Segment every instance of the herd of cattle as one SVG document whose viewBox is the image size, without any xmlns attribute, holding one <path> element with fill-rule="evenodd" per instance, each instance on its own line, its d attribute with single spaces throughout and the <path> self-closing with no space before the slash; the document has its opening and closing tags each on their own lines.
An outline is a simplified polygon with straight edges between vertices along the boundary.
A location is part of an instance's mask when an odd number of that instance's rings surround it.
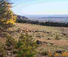
<svg viewBox="0 0 68 57">
<path fill-rule="evenodd" d="M 41 32 L 50 34 L 52 32 L 48 32 L 43 30 L 44 31 L 37 30 L 25 29 L 18 28 L 17 32 L 22 33 L 23 32 L 27 33 L 25 32 L 34 32 L 32 33 L 37 32 Z"/>
</svg>

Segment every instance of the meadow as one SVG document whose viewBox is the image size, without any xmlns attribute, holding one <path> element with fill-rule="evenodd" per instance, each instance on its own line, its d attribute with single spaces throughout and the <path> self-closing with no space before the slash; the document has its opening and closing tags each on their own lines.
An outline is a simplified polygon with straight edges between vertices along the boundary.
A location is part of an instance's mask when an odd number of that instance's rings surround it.
<svg viewBox="0 0 68 57">
<path fill-rule="evenodd" d="M 37 57 L 39 56 L 46 56 L 46 54 L 48 54 L 48 52 L 51 52 L 51 54 L 54 54 L 56 51 L 68 52 L 68 28 L 67 27 L 51 27 L 51 26 L 34 25 L 36 24 L 16 23 L 14 27 L 12 27 L 9 29 L 10 32 L 9 32 L 14 37 L 15 40 L 18 40 L 18 39 L 22 32 L 23 34 L 28 33 L 28 35 L 30 35 L 31 37 L 33 37 L 34 41 L 36 41 L 39 46 L 37 50 L 39 52 L 39 55 L 37 55 Z M 6 38 L 3 37 L 0 37 L 0 42 L 5 43 L 5 40 Z M 41 55 L 40 55 L 41 54 Z"/>
</svg>

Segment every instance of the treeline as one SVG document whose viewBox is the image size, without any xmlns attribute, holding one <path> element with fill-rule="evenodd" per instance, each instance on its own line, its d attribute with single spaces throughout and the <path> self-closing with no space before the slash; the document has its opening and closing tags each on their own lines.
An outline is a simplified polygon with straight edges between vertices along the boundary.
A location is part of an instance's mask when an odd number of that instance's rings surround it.
<svg viewBox="0 0 68 57">
<path fill-rule="evenodd" d="M 48 26 L 61 27 L 68 27 L 68 23 L 64 23 L 56 22 L 49 22 L 51 21 L 43 22 L 36 21 L 28 20 L 20 20 L 18 18 L 16 22 L 20 23 L 24 23 L 35 24 L 41 25 Z"/>
</svg>

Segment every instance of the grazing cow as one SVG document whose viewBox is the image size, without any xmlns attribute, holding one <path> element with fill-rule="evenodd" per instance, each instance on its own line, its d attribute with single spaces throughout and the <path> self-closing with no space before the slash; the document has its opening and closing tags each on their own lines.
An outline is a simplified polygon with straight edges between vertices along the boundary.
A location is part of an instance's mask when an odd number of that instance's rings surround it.
<svg viewBox="0 0 68 57">
<path fill-rule="evenodd" d="M 23 29 L 23 30 L 25 33 L 30 31 L 27 29 Z"/>
<path fill-rule="evenodd" d="M 17 32 L 22 33 L 22 29 L 20 28 L 18 28 Z"/>
<path fill-rule="evenodd" d="M 28 28 L 27 30 L 26 28 L 25 32 L 29 32 Z"/>
</svg>

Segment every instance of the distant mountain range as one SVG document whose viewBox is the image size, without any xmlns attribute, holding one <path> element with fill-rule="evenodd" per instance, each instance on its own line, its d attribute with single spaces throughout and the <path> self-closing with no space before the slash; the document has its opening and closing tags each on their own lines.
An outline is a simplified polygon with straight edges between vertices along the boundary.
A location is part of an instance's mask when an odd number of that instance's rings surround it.
<svg viewBox="0 0 68 57">
<path fill-rule="evenodd" d="M 68 15 L 27 15 L 25 16 L 31 20 L 36 21 L 37 20 L 41 22 L 51 21 L 52 22 L 58 22 L 67 23 L 68 21 Z"/>
<path fill-rule="evenodd" d="M 46 21 L 55 22 L 68 23 L 68 15 L 24 15 L 26 16 L 17 15 L 17 19 L 22 20 L 30 20 L 35 21 L 46 22 Z"/>
</svg>

